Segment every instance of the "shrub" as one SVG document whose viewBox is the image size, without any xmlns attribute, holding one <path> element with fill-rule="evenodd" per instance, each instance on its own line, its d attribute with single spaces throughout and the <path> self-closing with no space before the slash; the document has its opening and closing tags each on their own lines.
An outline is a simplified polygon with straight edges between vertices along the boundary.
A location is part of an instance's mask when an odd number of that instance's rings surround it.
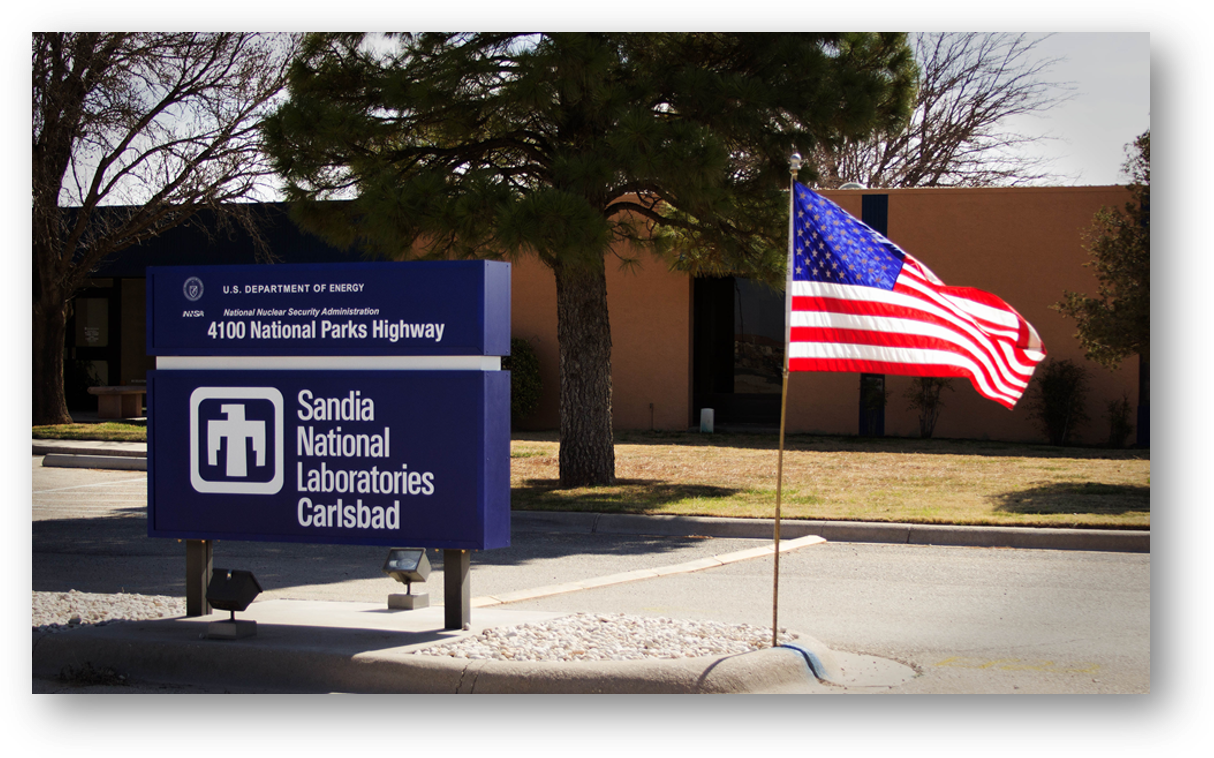
<svg viewBox="0 0 1214 758">
<path fill-rule="evenodd" d="M 1085 410 L 1088 387 L 1087 369 L 1069 360 L 1056 361 L 1051 359 L 1034 379 L 1030 392 L 1030 412 L 1051 445 L 1067 445 L 1076 430 L 1089 420 Z"/>
<path fill-rule="evenodd" d="M 951 380 L 947 378 L 931 377 L 916 377 L 902 396 L 907 400 L 909 409 L 918 411 L 920 432 L 921 438 L 930 439 L 933 435 L 935 426 L 944 403 L 940 398 L 941 391 L 945 389 L 954 391 Z"/>
<path fill-rule="evenodd" d="M 520 338 L 511 338 L 511 355 L 502 358 L 502 368 L 511 372 L 511 414 L 512 424 L 516 424 L 522 419 L 534 412 L 539 403 L 542 387 L 538 357 L 528 340 Z"/>
<path fill-rule="evenodd" d="M 884 375 L 861 374 L 861 407 L 868 411 L 882 411 L 886 406 L 890 392 L 884 390 Z"/>
<path fill-rule="evenodd" d="M 1122 399 L 1109 401 L 1106 407 L 1106 417 L 1109 422 L 1110 428 L 1108 440 L 1108 446 L 1116 448 L 1121 448 L 1125 446 L 1125 441 L 1134 428 L 1130 421 L 1132 407 L 1128 398 L 1124 393 Z"/>
</svg>

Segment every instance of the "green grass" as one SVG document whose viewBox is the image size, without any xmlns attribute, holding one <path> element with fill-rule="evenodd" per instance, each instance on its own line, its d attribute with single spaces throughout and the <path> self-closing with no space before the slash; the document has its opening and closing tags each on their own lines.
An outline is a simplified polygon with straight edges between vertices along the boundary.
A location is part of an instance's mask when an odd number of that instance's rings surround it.
<svg viewBox="0 0 1214 758">
<path fill-rule="evenodd" d="M 32 439 L 89 440 L 124 442 L 147 442 L 146 422 L 104 422 L 100 423 L 78 423 L 32 427 Z"/>
<path fill-rule="evenodd" d="M 536 450 L 532 450 L 512 449 L 510 458 L 515 459 L 532 457 L 546 455 L 546 451 Z"/>
</svg>

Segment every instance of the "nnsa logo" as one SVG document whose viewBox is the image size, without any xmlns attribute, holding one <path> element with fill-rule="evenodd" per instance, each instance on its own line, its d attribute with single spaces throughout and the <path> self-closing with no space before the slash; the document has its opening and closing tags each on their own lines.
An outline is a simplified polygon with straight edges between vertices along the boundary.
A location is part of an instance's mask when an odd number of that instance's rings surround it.
<svg viewBox="0 0 1214 758">
<path fill-rule="evenodd" d="M 281 490 L 284 478 L 283 399 L 278 389 L 266 387 L 197 387 L 190 396 L 190 472 L 192 488 L 201 493 L 248 494 L 276 494 Z"/>
</svg>

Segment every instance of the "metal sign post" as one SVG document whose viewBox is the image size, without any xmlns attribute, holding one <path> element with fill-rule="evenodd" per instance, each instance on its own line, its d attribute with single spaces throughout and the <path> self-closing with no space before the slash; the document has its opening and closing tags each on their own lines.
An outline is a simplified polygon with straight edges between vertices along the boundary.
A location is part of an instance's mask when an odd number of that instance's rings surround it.
<svg viewBox="0 0 1214 758">
<path fill-rule="evenodd" d="M 465 550 L 443 550 L 444 570 L 444 615 L 445 629 L 452 630 L 467 629 L 470 623 L 471 609 L 471 597 L 469 577 L 470 571 L 470 553 Z"/>
<path fill-rule="evenodd" d="M 210 540 L 186 540 L 186 588 L 187 616 L 192 617 L 207 615 L 212 611 L 206 597 L 206 589 L 211 577 L 212 567 L 213 546 Z"/>
</svg>

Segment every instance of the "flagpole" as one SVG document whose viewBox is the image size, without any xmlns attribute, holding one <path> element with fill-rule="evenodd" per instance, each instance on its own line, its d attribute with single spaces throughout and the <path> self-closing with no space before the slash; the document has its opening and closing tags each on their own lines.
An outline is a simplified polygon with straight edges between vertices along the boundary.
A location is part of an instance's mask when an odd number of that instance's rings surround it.
<svg viewBox="0 0 1214 758">
<path fill-rule="evenodd" d="M 779 587 L 780 533 L 782 495 L 782 482 L 788 386 L 793 267 L 794 205 L 795 183 L 798 171 L 802 164 L 802 157 L 795 152 L 790 158 L 788 258 L 786 269 L 786 307 L 784 353 L 782 368 L 782 389 L 777 477 L 777 490 L 773 540 L 774 544 L 772 647 L 778 647 L 778 609 Z"/>
</svg>

